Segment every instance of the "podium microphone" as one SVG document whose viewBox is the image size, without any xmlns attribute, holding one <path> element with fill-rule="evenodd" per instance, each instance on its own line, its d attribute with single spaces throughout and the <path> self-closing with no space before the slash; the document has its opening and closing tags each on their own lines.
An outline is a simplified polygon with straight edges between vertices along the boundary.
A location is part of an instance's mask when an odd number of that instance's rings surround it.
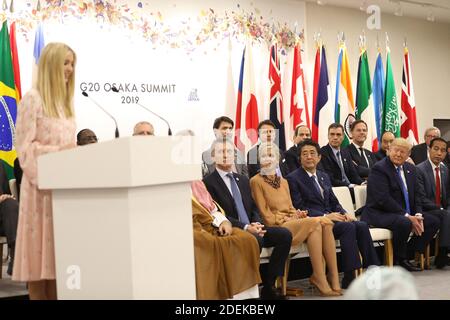
<svg viewBox="0 0 450 320">
<path fill-rule="evenodd" d="M 136 102 L 136 104 L 147 111 L 151 113 L 155 116 L 159 118 L 167 124 L 168 128 L 168 135 L 171 136 L 172 136 L 172 132 L 169 124 L 167 120 L 160 116 L 143 105 L 138 102 Z M 120 91 L 114 86 L 112 86 L 111 89 L 113 92 L 117 93 Z"/>
<path fill-rule="evenodd" d="M 115 138 L 119 138 L 119 134 L 118 125 L 116 119 L 107 111 L 98 103 L 92 98 L 90 97 L 86 91 L 82 91 L 82 95 L 88 98 L 99 108 L 113 120 L 115 124 Z"/>
</svg>

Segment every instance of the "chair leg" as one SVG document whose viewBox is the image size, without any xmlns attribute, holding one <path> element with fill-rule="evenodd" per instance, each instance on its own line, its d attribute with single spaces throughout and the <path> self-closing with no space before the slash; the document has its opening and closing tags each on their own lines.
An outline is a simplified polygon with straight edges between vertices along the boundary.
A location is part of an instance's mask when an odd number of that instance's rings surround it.
<svg viewBox="0 0 450 320">
<path fill-rule="evenodd" d="M 384 241 L 385 259 L 385 264 L 388 266 L 392 267 L 393 265 L 393 247 L 392 240 L 390 239 L 388 239 Z"/>
<path fill-rule="evenodd" d="M 419 263 L 420 267 L 420 268 L 423 272 L 425 265 L 425 261 L 424 263 L 425 258 L 424 257 L 425 255 L 421 253 L 416 252 L 415 255 L 415 261 Z"/>
<path fill-rule="evenodd" d="M 0 279 L 2 279 L 3 261 L 3 245 L 5 244 L 1 243 L 0 244 Z"/>
<path fill-rule="evenodd" d="M 439 251 L 439 234 L 438 234 L 435 239 L 435 249 L 434 253 L 435 257 L 438 255 Z"/>
<path fill-rule="evenodd" d="M 285 296 L 287 292 L 287 282 L 289 270 L 290 262 L 290 258 L 289 256 L 286 260 L 284 272 L 283 278 L 282 276 L 281 281 L 281 294 Z"/>
<path fill-rule="evenodd" d="M 430 270 L 430 244 L 428 244 L 425 250 L 425 269 Z"/>
</svg>

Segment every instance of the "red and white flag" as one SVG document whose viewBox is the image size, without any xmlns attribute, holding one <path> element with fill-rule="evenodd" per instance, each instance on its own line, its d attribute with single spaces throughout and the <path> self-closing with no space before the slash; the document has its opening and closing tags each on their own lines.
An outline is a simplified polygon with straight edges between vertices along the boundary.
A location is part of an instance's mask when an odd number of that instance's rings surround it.
<svg viewBox="0 0 450 320">
<path fill-rule="evenodd" d="M 401 127 L 400 129 L 401 133 L 401 137 L 406 139 L 413 145 L 418 144 L 418 134 L 416 113 L 416 109 L 412 77 L 411 68 L 408 49 L 405 47 L 404 57 L 403 64 L 402 87 L 401 104 Z"/>
<path fill-rule="evenodd" d="M 300 43 L 295 46 L 294 51 L 293 65 L 292 82 L 290 105 L 290 124 L 291 122 L 290 130 L 290 137 L 293 133 L 293 132 L 298 125 L 305 125 L 310 128 L 310 123 L 307 99 L 307 93 L 305 83 L 305 75 L 303 69 L 301 54 L 301 49 Z"/>
<path fill-rule="evenodd" d="M 245 154 L 258 140 L 258 134 L 257 129 L 259 122 L 258 109 L 258 105 L 255 92 L 255 81 L 251 45 L 248 43 L 244 49 L 240 71 L 235 123 L 235 146 Z"/>
</svg>

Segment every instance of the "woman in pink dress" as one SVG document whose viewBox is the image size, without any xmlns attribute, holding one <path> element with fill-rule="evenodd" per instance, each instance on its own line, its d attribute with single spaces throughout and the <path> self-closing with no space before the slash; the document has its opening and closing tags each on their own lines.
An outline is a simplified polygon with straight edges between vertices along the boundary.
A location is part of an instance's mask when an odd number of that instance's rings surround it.
<svg viewBox="0 0 450 320">
<path fill-rule="evenodd" d="M 39 61 L 37 85 L 23 97 L 19 106 L 16 127 L 16 140 L 15 145 L 23 173 L 15 256 L 15 261 L 12 280 L 28 282 L 28 286 L 30 299 L 56 299 L 56 280 L 51 191 L 38 189 L 37 172 L 37 159 L 40 155 L 75 147 L 75 132 L 76 128 L 73 104 L 74 81 L 74 71 L 76 60 L 75 52 L 69 47 L 62 43 L 50 43 L 44 48 Z"/>
</svg>

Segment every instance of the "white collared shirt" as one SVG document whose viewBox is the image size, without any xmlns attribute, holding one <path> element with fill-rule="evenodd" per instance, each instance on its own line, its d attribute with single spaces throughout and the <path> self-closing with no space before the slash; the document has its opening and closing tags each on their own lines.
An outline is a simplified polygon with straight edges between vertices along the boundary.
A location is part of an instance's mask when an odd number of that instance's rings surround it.
<svg viewBox="0 0 450 320">
<path fill-rule="evenodd" d="M 315 181 L 318 186 L 322 196 L 323 198 L 323 189 L 320 184 L 318 180 L 319 179 L 317 175 L 317 171 L 313 172 L 315 173 L 310 173 L 309 171 L 305 170 L 310 178 L 313 176 L 317 177 L 316 178 Z"/>
<path fill-rule="evenodd" d="M 216 167 L 216 169 L 222 179 L 227 187 L 231 195 L 233 195 L 231 187 L 231 184 L 230 177 L 227 176 L 227 174 L 232 173 L 232 171 L 228 172 L 222 170 Z"/>
<path fill-rule="evenodd" d="M 440 171 L 440 166 L 441 165 L 437 166 L 429 159 L 427 160 L 430 162 L 432 169 L 432 171 L 434 179 L 435 184 L 436 186 L 436 170 L 434 169 L 439 168 L 438 172 L 440 180 L 441 181 L 442 181 Z"/>
<path fill-rule="evenodd" d="M 353 142 L 352 143 L 355 147 L 357 150 L 358 154 L 360 154 L 360 150 L 361 152 L 360 148 L 363 148 L 363 153 L 362 151 L 363 156 L 365 159 L 368 166 L 369 166 L 369 162 L 367 157 L 364 151 L 364 147 L 361 147 Z"/>
</svg>

